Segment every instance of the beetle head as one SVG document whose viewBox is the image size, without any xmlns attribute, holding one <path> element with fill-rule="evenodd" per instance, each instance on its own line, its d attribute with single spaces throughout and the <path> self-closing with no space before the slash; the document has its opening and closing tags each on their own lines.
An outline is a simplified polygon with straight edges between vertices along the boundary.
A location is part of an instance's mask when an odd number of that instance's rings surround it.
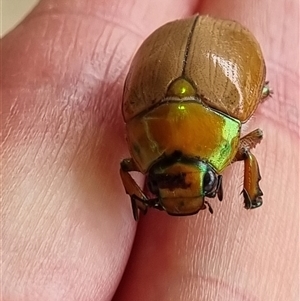
<svg viewBox="0 0 300 301">
<path fill-rule="evenodd" d="M 171 156 L 168 156 L 159 161 L 150 169 L 148 179 L 148 187 L 151 192 L 158 197 L 161 206 L 171 215 L 188 215 L 197 213 L 198 211 L 206 208 L 204 198 L 207 197 L 211 198 L 216 196 L 216 193 L 221 201 L 222 198 L 221 176 L 217 174 L 215 170 L 206 162 L 192 158 L 185 157 L 178 153 L 174 152 Z"/>
</svg>

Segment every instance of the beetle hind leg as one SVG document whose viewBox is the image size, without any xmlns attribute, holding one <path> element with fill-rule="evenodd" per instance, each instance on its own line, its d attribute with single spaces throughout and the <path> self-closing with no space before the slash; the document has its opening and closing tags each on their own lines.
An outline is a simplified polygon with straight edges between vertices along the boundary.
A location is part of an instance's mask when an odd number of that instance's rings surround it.
<svg viewBox="0 0 300 301">
<path fill-rule="evenodd" d="M 271 87 L 269 85 L 269 81 L 266 81 L 263 87 L 261 98 L 261 103 L 262 103 L 267 99 L 270 97 L 272 97 L 273 91 Z"/>
<path fill-rule="evenodd" d="M 263 136 L 261 131 L 262 130 L 258 129 L 253 131 L 245 136 L 241 138 L 238 151 L 235 158 L 236 161 L 244 161 L 244 179 L 243 192 L 245 208 L 248 209 L 253 209 L 261 206 L 263 202 L 262 199 L 263 194 L 260 188 L 259 183 L 261 179 L 258 162 L 255 157 L 250 151 L 250 149 L 255 147 L 261 141 Z"/>
</svg>

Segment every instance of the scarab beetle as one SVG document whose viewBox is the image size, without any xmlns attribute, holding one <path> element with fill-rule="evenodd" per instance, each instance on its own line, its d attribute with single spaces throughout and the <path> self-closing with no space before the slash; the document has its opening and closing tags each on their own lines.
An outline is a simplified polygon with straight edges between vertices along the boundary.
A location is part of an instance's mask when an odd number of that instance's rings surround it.
<svg viewBox="0 0 300 301">
<path fill-rule="evenodd" d="M 227 166 L 236 161 L 244 161 L 244 176 L 243 193 L 245 208 L 252 209 L 262 205 L 262 192 L 258 184 L 261 178 L 257 161 L 251 151 L 263 138 L 262 132 L 259 128 L 241 138 L 241 127 L 253 114 L 260 102 L 271 93 L 265 78 L 265 63 L 259 44 L 249 31 L 236 22 L 197 15 L 189 18 L 168 23 L 153 32 L 142 44 L 134 57 L 124 85 L 122 109 L 124 120 L 126 124 L 127 140 L 131 158 L 122 160 L 120 173 L 126 192 L 131 197 L 134 218 L 138 220 L 139 210 L 145 213 L 148 207 L 164 210 L 171 215 L 190 215 L 208 207 L 211 212 L 211 207 L 205 199 L 217 196 L 220 201 L 223 197 L 222 178 L 220 174 Z M 146 190 L 142 190 L 130 175 L 133 170 L 146 175 Z"/>
</svg>

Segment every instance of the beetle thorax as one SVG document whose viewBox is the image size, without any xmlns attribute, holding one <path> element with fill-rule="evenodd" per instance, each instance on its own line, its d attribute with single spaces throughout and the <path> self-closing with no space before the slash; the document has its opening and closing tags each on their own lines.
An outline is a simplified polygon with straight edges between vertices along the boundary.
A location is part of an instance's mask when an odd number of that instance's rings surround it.
<svg viewBox="0 0 300 301">
<path fill-rule="evenodd" d="M 198 102 L 182 101 L 176 101 L 172 102 L 165 102 L 143 115 L 138 116 L 127 123 L 127 139 L 132 157 L 142 172 L 146 173 L 153 164 L 163 156 L 168 156 L 177 150 L 186 156 L 200 159 L 209 162 L 214 169 L 219 172 L 225 168 L 232 160 L 235 155 L 239 139 L 241 123 L 240 122 L 210 109 Z"/>
</svg>

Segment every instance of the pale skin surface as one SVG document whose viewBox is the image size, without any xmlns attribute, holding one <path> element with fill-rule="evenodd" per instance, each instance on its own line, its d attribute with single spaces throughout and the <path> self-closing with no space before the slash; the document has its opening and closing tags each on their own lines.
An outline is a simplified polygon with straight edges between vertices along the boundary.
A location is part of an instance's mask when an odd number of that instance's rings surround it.
<svg viewBox="0 0 300 301">
<path fill-rule="evenodd" d="M 299 296 L 299 126 L 297 117 L 299 112 L 298 9 L 296 0 L 264 1 L 181 1 L 167 0 L 135 1 L 68 0 L 64 1 L 45 0 L 20 26 L 2 40 L 3 71 L 2 86 L 3 103 L 2 140 L 3 193 L 1 222 L 2 226 L 2 301 L 29 300 L 112 300 L 219 300 L 243 300 L 298 301 Z M 224 178 L 224 200 L 221 204 L 214 200 L 210 201 L 215 212 L 212 216 L 207 211 L 191 217 L 177 218 L 151 210 L 137 225 L 133 219 L 129 199 L 125 194 L 118 175 L 119 162 L 128 155 L 120 109 L 123 81 L 133 54 L 144 38 L 157 27 L 168 21 L 198 12 L 235 19 L 247 26 L 261 43 L 268 69 L 268 78 L 271 82 L 275 93 L 272 99 L 260 106 L 247 131 L 259 127 L 264 130 L 265 138 L 254 151 L 260 164 L 264 197 L 263 207 L 252 211 L 244 211 L 240 194 L 242 187 L 242 163 L 237 163 L 225 171 Z"/>
</svg>

